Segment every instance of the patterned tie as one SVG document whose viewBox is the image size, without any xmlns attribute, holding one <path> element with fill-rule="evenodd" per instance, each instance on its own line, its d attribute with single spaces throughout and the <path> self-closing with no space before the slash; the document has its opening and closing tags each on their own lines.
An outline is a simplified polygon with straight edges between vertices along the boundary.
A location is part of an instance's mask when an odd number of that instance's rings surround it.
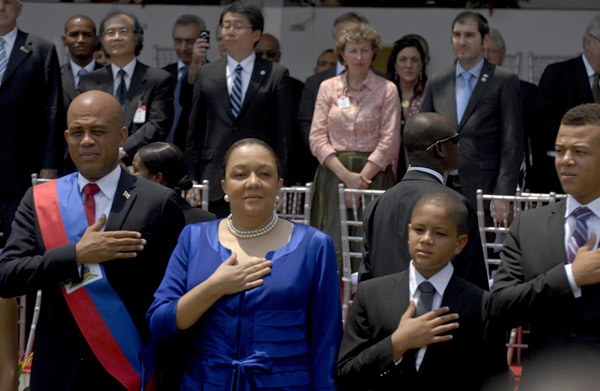
<svg viewBox="0 0 600 391">
<path fill-rule="evenodd" d="M 118 87 L 116 96 L 122 106 L 124 105 L 126 98 L 127 93 L 127 89 L 125 81 L 126 72 L 122 69 L 120 69 L 117 74 L 119 78 L 120 77 L 121 81 Z"/>
<path fill-rule="evenodd" d="M 239 63 L 235 69 L 235 77 L 230 98 L 231 108 L 234 118 L 237 118 L 241 109 L 242 103 L 242 75 L 241 75 L 243 68 Z"/>
<path fill-rule="evenodd" d="M 0 38 L 0 86 L 2 82 L 6 70 L 8 61 L 8 57 L 6 53 L 5 48 L 4 46 L 5 42 L 4 38 Z"/>
<path fill-rule="evenodd" d="M 95 221 L 95 203 L 94 196 L 100 189 L 97 184 L 93 183 L 89 183 L 84 186 L 83 190 L 84 196 L 84 209 L 85 213 L 88 223 L 88 225 L 92 225 Z"/>
<path fill-rule="evenodd" d="M 181 86 L 184 79 L 188 77 L 188 67 L 183 65 L 177 73 L 181 75 L 178 79 L 174 91 L 174 117 L 172 127 L 168 136 L 167 137 L 166 142 L 173 143 L 174 139 L 175 131 L 178 125 L 182 110 L 182 107 L 180 102 L 180 98 Z"/>
<path fill-rule="evenodd" d="M 78 87 L 81 80 L 81 76 L 82 76 L 89 72 L 84 68 L 80 68 L 78 72 L 77 73 L 77 87 Z"/>
<path fill-rule="evenodd" d="M 461 75 L 464 81 L 463 86 L 459 91 L 457 98 L 457 122 L 460 124 L 465 110 L 472 92 L 471 84 L 470 82 L 472 75 L 469 71 L 464 71 Z"/>
<path fill-rule="evenodd" d="M 593 85 L 592 89 L 593 97 L 595 103 L 600 103 L 600 95 L 599 78 L 599 74 L 595 74 L 594 77 L 593 81 Z"/>
<path fill-rule="evenodd" d="M 419 285 L 418 290 L 420 291 L 420 295 L 418 301 L 415 316 L 416 317 L 420 316 L 432 310 L 433 298 L 435 291 L 434 287 L 429 281 L 424 281 Z"/>
<path fill-rule="evenodd" d="M 589 208 L 585 207 L 578 207 L 573 213 L 576 219 L 575 227 L 571 236 L 569 239 L 567 249 L 567 254 L 568 262 L 572 263 L 575 258 L 577 252 L 580 247 L 585 244 L 588 239 L 588 233 L 587 220 L 594 214 Z"/>
</svg>

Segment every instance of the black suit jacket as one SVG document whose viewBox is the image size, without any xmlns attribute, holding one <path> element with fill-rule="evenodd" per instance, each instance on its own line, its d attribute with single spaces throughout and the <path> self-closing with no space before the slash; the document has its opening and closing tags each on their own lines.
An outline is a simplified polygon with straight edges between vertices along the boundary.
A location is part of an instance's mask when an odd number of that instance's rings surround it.
<svg viewBox="0 0 600 391">
<path fill-rule="evenodd" d="M 182 109 L 175 131 L 173 143 L 179 147 L 183 152 L 185 150 L 190 113 L 191 111 L 192 95 L 193 86 L 185 79 L 183 79 L 180 91 L 179 102 L 182 107 Z M 177 82 L 178 74 L 177 62 L 165 66 L 162 69 L 170 73 L 173 79 L 174 87 Z"/>
<path fill-rule="evenodd" d="M 401 317 L 408 307 L 410 299 L 409 286 L 409 271 L 399 273 L 367 281 L 359 285 L 345 328 L 339 353 L 336 371 L 338 390 L 387 390 L 479 390 L 482 384 L 506 369 L 506 356 L 500 353 L 498 358 L 490 355 L 499 351 L 495 345 L 491 350 L 485 335 L 485 324 L 483 312 L 483 304 L 487 293 L 467 282 L 454 276 L 450 279 L 440 305 L 449 307 L 451 313 L 459 314 L 459 328 L 452 331 L 453 340 L 428 346 L 419 370 L 415 370 L 414 359 L 417 349 L 409 350 L 398 365 L 394 364 L 391 341 L 391 335 L 397 328 Z"/>
<path fill-rule="evenodd" d="M 452 262 L 455 269 L 454 274 L 476 285 L 485 290 L 489 290 L 489 285 L 478 228 L 476 211 L 467 198 L 442 184 L 434 176 L 424 172 L 416 171 L 408 171 L 401 181 L 367 206 L 364 217 L 364 245 L 363 258 L 359 270 L 359 282 L 399 272 L 408 269 L 411 258 L 408 249 L 408 226 L 410 222 L 413 207 L 423 195 L 438 191 L 447 191 L 453 194 L 463 201 L 469 213 L 467 230 L 468 240 L 467 245 L 460 254 L 456 255 Z"/>
<path fill-rule="evenodd" d="M 147 66 L 138 60 L 136 64 L 123 108 L 123 125 L 129 129 L 129 136 L 124 146 L 125 151 L 131 160 L 139 148 L 153 142 L 165 140 L 171 128 L 173 117 L 173 94 L 174 82 L 172 77 L 164 70 Z M 81 77 L 79 87 L 80 92 L 92 90 L 100 90 L 113 95 L 114 83 L 111 66 L 103 68 L 89 73 Z M 139 106 L 146 106 L 146 118 L 143 124 L 134 123 L 134 114 Z"/>
<path fill-rule="evenodd" d="M 63 94 L 63 107 L 65 111 L 65 116 L 68 108 L 73 99 L 78 96 L 80 92 L 78 91 L 77 87 L 74 82 L 74 77 L 70 61 L 61 66 L 61 74 Z M 95 61 L 94 70 L 102 69 L 104 66 L 96 62 Z"/>
<path fill-rule="evenodd" d="M 19 30 L 10 56 L 0 89 L 0 198 L 13 197 L 19 199 L 31 183 L 31 174 L 43 168 L 59 169 L 62 161 L 63 141 L 63 130 L 61 126 L 62 102 L 62 92 L 59 63 L 54 45 L 39 37 Z"/>
<path fill-rule="evenodd" d="M 517 186 L 520 167 L 523 160 L 523 121 L 520 86 L 517 76 L 504 68 L 495 66 L 484 59 L 484 63 L 476 85 L 472 93 L 460 123 L 457 123 L 455 88 L 455 80 L 456 64 L 431 78 L 426 85 L 421 112 L 436 112 L 444 116 L 452 122 L 460 134 L 460 143 L 461 165 L 459 171 L 459 178 L 463 193 L 474 205 L 476 201 L 476 189 L 482 189 L 487 194 L 514 194 Z"/>
<path fill-rule="evenodd" d="M 0 296 L 13 297 L 39 289 L 43 289 L 43 298 L 34 349 L 35 353 L 31 379 L 32 389 L 61 391 L 69 389 L 80 359 L 90 350 L 81 335 L 61 292 L 60 284 L 68 280 L 79 281 L 79 268 L 76 262 L 75 243 L 65 245 L 49 250 L 45 249 L 39 228 L 31 189 L 29 189 L 19 207 L 13 225 L 13 231 L 0 258 Z M 106 231 L 121 230 L 139 231 L 147 241 L 145 248 L 136 258 L 111 260 L 103 264 L 107 279 L 126 307 L 143 340 L 147 341 L 150 333 L 145 321 L 145 313 L 153 300 L 153 294 L 162 279 L 171 252 L 184 225 L 183 213 L 177 205 L 176 194 L 171 190 L 140 177 L 133 176 L 122 170 L 112 207 L 106 225 Z M 122 195 L 125 191 L 129 193 L 129 198 Z"/>
<path fill-rule="evenodd" d="M 223 194 L 220 184 L 222 177 L 222 166 L 225 153 L 235 141 L 250 137 L 261 139 L 271 146 L 278 156 L 282 169 L 282 178 L 286 179 L 291 136 L 291 118 L 290 83 L 287 69 L 278 64 L 263 59 L 257 56 L 248 88 L 238 117 L 234 119 L 231 109 L 226 81 L 227 57 L 200 67 L 194 86 L 192 107 L 186 147 L 186 154 L 189 164 L 191 178 L 198 181 L 208 179 L 210 183 L 210 201 L 221 199 Z"/>
<path fill-rule="evenodd" d="M 597 369 L 600 364 L 600 283 L 583 287 L 581 298 L 575 298 L 569 284 L 565 270 L 567 259 L 564 241 L 565 236 L 564 225 L 565 201 L 522 212 L 516 217 L 505 240 L 501 254 L 502 261 L 495 276 L 489 304 L 490 321 L 503 324 L 508 328 L 529 323 L 530 333 L 528 340 L 527 358 L 524 362 L 521 389 L 528 389 L 532 384 L 544 379 L 552 379 L 552 375 L 568 376 L 563 372 L 574 374 L 582 380 L 591 374 L 595 379 L 594 387 L 573 389 L 595 389 L 600 379 L 600 373 Z"/>
<path fill-rule="evenodd" d="M 594 102 L 590 84 L 582 57 L 577 57 L 566 61 L 548 65 L 544 71 L 540 80 L 534 106 L 534 128 L 531 137 L 534 174 L 536 181 L 531 190 L 542 192 L 563 192 L 555 170 L 554 157 L 546 155 L 548 151 L 554 151 L 555 142 L 561 120 L 565 113 L 570 109 L 581 104 Z"/>
</svg>

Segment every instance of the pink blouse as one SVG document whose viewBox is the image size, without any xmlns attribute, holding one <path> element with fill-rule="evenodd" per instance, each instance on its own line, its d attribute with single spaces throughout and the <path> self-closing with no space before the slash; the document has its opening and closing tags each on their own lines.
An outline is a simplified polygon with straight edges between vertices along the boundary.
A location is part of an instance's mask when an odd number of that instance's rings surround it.
<svg viewBox="0 0 600 391">
<path fill-rule="evenodd" d="M 344 151 L 372 152 L 367 159 L 383 170 L 398 156 L 400 144 L 400 131 L 401 111 L 399 98 L 396 86 L 391 82 L 369 71 L 358 92 L 352 91 L 347 88 L 346 73 L 322 82 L 319 89 L 309 138 L 311 151 L 321 164 L 331 155 Z M 340 108 L 339 98 L 345 93 L 349 98 L 349 108 Z"/>
</svg>

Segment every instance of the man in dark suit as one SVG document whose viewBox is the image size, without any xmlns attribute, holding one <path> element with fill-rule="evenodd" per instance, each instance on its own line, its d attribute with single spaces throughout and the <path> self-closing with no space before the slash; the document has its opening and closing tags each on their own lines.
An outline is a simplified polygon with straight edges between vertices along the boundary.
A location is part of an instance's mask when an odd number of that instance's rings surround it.
<svg viewBox="0 0 600 391">
<path fill-rule="evenodd" d="M 535 129 L 532 135 L 533 169 L 533 177 L 535 181 L 531 187 L 531 191 L 546 192 L 552 191 L 563 193 L 559 180 L 554 169 L 554 143 L 561 119 L 568 110 L 583 103 L 600 103 L 600 91 L 595 98 L 593 93 L 594 83 L 598 92 L 598 74 L 600 74 L 600 15 L 596 15 L 587 26 L 583 39 L 584 53 L 580 56 L 566 61 L 548 65 L 541 77 L 534 106 Z"/>
<path fill-rule="evenodd" d="M 123 108 L 123 125 L 129 129 L 129 136 L 122 150 L 122 159 L 129 165 L 135 153 L 140 147 L 155 141 L 164 141 L 168 134 L 173 120 L 173 94 L 174 80 L 166 71 L 145 65 L 136 59 L 143 47 L 143 30 L 136 16 L 119 11 L 113 11 L 107 15 L 101 24 L 99 33 L 104 48 L 111 60 L 111 65 L 82 76 L 80 80 L 79 90 L 83 92 L 91 90 L 101 90 L 113 95 L 118 99 Z"/>
<path fill-rule="evenodd" d="M 600 165 L 600 104 L 583 104 L 572 109 L 563 116 L 555 144 L 555 167 L 563 188 L 568 195 L 566 200 L 543 207 L 522 212 L 514 220 L 503 246 L 500 266 L 495 276 L 489 304 L 490 322 L 504 325 L 508 328 L 529 323 L 530 327 L 520 390 L 570 389 L 575 390 L 596 389 L 600 379 L 600 284 L 600 251 L 597 247 L 600 228 L 600 177 L 597 172 Z"/>
<path fill-rule="evenodd" d="M 177 145 L 181 150 L 185 150 L 191 105 L 193 84 L 197 75 L 198 68 L 209 61 L 206 57 L 207 51 L 210 47 L 208 36 L 204 38 L 199 37 L 202 31 L 207 32 L 205 22 L 197 16 L 189 14 L 184 14 L 177 18 L 173 30 L 173 40 L 178 61 L 162 68 L 170 73 L 176 83 L 173 96 L 174 108 L 174 115 L 173 124 L 167 137 L 166 141 Z"/>
<path fill-rule="evenodd" d="M 20 31 L 17 27 L 17 19 L 24 5 L 18 0 L 10 0 L 3 2 L 0 11 L 0 160 L 0 231 L 5 235 L 0 240 L 0 249 L 10 233 L 11 223 L 20 200 L 26 190 L 31 184 L 31 173 L 39 173 L 41 178 L 56 178 L 62 160 L 63 142 L 61 135 L 60 119 L 62 95 L 59 64 L 55 48 L 51 43 L 35 35 Z"/>
<path fill-rule="evenodd" d="M 505 194 L 514 194 L 517 186 L 519 171 L 523 158 L 523 123 L 519 83 L 517 76 L 505 69 L 489 63 L 483 56 L 484 43 L 488 38 L 489 27 L 486 20 L 481 14 L 465 11 L 456 17 L 452 25 L 452 46 L 457 58 L 456 63 L 446 70 L 432 77 L 428 82 L 425 90 L 421 112 L 436 112 L 448 118 L 460 134 L 461 168 L 457 171 L 461 192 L 475 205 L 476 189 L 483 189 L 484 193 Z"/>
<path fill-rule="evenodd" d="M 410 258 L 408 246 L 408 226 L 414 206 L 423 195 L 439 191 L 448 191 L 458 197 L 465 205 L 468 211 L 468 222 L 466 232 L 469 239 L 464 250 L 453 258 L 452 262 L 456 275 L 476 285 L 485 290 L 489 290 L 489 283 L 478 228 L 476 211 L 471 203 L 465 197 L 444 185 L 444 178 L 448 172 L 459 168 L 460 158 L 455 129 L 447 119 L 437 113 L 419 113 L 408 122 L 404 132 L 404 141 L 412 165 L 400 182 L 370 204 L 365 211 L 364 224 L 364 242 L 363 260 L 359 269 L 359 283 L 369 279 L 399 272 L 408 269 Z"/>
<path fill-rule="evenodd" d="M 87 311 L 97 307 L 99 314 L 109 308 L 108 320 L 122 318 L 129 321 L 113 325 L 129 341 L 140 340 L 141 345 L 149 340 L 149 332 L 145 320 L 145 313 L 153 299 L 153 294 L 161 280 L 171 252 L 184 225 L 183 215 L 176 202 L 177 195 L 167 188 L 129 174 L 118 165 L 120 148 L 127 138 L 127 129 L 122 126 L 122 113 L 120 105 L 112 96 L 100 91 L 91 91 L 81 95 L 73 101 L 68 112 L 68 129 L 65 134 L 71 156 L 79 172 L 28 190 L 19 207 L 8 242 L 0 258 L 0 295 L 10 297 L 22 294 L 33 289 L 43 289 L 42 307 L 35 342 L 31 384 L 31 390 L 125 390 L 110 364 L 120 362 L 109 352 L 111 337 L 119 342 L 119 336 L 103 331 L 112 327 L 99 322 L 86 327 L 84 320 L 92 316 Z M 93 301 L 113 300 L 104 307 L 81 303 L 75 294 L 85 288 Z M 104 280 L 115 293 L 106 288 L 92 296 L 91 289 Z M 130 357 L 138 358 L 139 351 L 130 351 L 130 344 L 117 344 Z M 105 276 L 87 285 L 90 273 Z M 56 232 L 63 232 L 64 240 L 56 240 Z M 87 194 L 90 187 L 97 189 L 96 194 Z M 98 274 L 97 264 L 104 265 Z M 58 202 L 52 203 L 52 194 Z"/>
<path fill-rule="evenodd" d="M 468 212 L 463 202 L 448 191 L 428 193 L 418 201 L 413 210 L 409 230 L 409 246 L 412 259 L 408 270 L 360 283 L 346 324 L 338 358 L 336 382 L 339 390 L 372 390 L 415 389 L 432 390 L 444 389 L 481 390 L 484 382 L 490 381 L 496 372 L 507 367 L 505 356 L 499 349 L 503 344 L 492 344 L 486 340 L 483 304 L 487 293 L 456 276 L 450 263 L 451 257 L 461 251 L 468 239 L 465 234 Z M 469 368 L 465 374 L 464 365 Z"/>
<path fill-rule="evenodd" d="M 304 157 L 302 162 L 305 168 L 303 174 L 305 174 L 298 179 L 302 182 L 312 182 L 316 171 L 319 165 L 318 160 L 311 154 L 309 146 L 309 137 L 311 125 L 319 89 L 320 85 L 323 81 L 336 76 L 344 72 L 346 68 L 338 59 L 335 66 L 307 78 L 303 90 L 297 117 L 296 132 L 300 134 L 304 142 L 300 145 L 296 146 L 300 156 Z M 334 20 L 333 29 L 333 37 L 335 41 L 339 32 L 349 24 L 356 23 L 368 23 L 367 19 L 353 12 L 349 12 L 340 16 Z"/>
<path fill-rule="evenodd" d="M 186 148 L 186 155 L 189 161 L 190 177 L 197 182 L 208 178 L 210 185 L 210 208 L 219 218 L 228 214 L 228 207 L 223 198 L 224 193 L 219 185 L 223 176 L 222 169 L 224 156 L 229 147 L 237 140 L 249 137 L 259 138 L 271 146 L 277 153 L 282 169 L 282 177 L 286 179 L 291 136 L 291 115 L 290 88 L 288 72 L 284 67 L 256 56 L 254 48 L 261 36 L 264 24 L 262 13 L 257 7 L 245 2 L 234 2 L 221 12 L 220 21 L 224 42 L 228 52 L 227 57 L 203 66 L 199 70 L 194 86 L 192 110 Z"/>
</svg>

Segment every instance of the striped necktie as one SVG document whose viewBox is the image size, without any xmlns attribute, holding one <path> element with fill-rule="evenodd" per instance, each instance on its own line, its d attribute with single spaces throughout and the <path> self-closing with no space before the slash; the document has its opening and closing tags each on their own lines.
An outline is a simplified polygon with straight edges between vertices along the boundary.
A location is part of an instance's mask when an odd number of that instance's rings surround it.
<svg viewBox="0 0 600 391">
<path fill-rule="evenodd" d="M 232 113 L 235 119 L 238 116 L 242 106 L 242 75 L 241 75 L 243 68 L 239 63 L 235 69 L 235 77 L 234 82 L 230 96 L 230 100 Z"/>
<path fill-rule="evenodd" d="M 120 69 L 117 74 L 118 76 L 116 77 L 120 77 L 121 81 L 118 87 L 116 96 L 122 107 L 125 102 L 127 93 L 127 89 L 125 81 L 126 70 Z"/>
<path fill-rule="evenodd" d="M 432 310 L 433 299 L 435 292 L 435 288 L 431 283 L 427 281 L 423 281 L 418 287 L 420 294 L 417 305 L 415 316 L 416 317 L 420 316 Z"/>
<path fill-rule="evenodd" d="M 570 238 L 568 242 L 567 253 L 568 262 L 572 263 L 576 255 L 579 248 L 585 244 L 588 239 L 589 233 L 587 224 L 587 220 L 592 216 L 593 212 L 587 207 L 578 207 L 573 213 L 576 219 L 575 227 Z"/>
<path fill-rule="evenodd" d="M 7 66 L 8 60 L 8 56 L 5 50 L 4 46 L 5 42 L 4 38 L 0 38 L 0 84 L 2 83 L 3 79 Z"/>
</svg>

